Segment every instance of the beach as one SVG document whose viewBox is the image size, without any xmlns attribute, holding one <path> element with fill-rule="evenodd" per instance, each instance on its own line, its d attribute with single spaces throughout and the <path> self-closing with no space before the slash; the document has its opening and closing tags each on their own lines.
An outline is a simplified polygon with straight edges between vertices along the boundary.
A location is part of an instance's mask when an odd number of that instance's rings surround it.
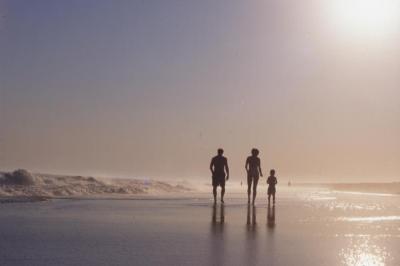
<svg viewBox="0 0 400 266">
<path fill-rule="evenodd" d="M 269 1 L 164 1 L 109 1 L 0 0 L 1 61 L 0 118 L 0 266 L 313 266 L 400 266 L 400 0 Z"/>
<path fill-rule="evenodd" d="M 255 207 L 247 205 L 243 193 L 227 193 L 225 205 L 213 205 L 209 195 L 204 193 L 189 197 L 176 197 L 137 199 L 68 199 L 29 203 L 0 204 L 0 265 L 7 265 L 398 265 L 400 261 L 398 250 L 400 243 L 400 197 L 392 196 L 351 194 L 313 188 L 283 188 L 278 191 L 277 205 L 268 207 L 265 195 L 260 191 Z"/>
</svg>

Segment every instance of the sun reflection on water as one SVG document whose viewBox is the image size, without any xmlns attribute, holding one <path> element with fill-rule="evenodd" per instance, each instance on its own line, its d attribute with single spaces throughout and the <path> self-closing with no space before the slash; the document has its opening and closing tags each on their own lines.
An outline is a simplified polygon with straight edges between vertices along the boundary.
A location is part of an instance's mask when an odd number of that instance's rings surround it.
<svg viewBox="0 0 400 266">
<path fill-rule="evenodd" d="M 340 217 L 337 219 L 341 221 L 356 222 L 373 222 L 392 221 L 400 221 L 400 216 L 372 216 L 370 217 Z"/>
<path fill-rule="evenodd" d="M 363 238 L 355 243 L 351 242 L 350 246 L 346 249 L 342 249 L 340 254 L 342 261 L 344 265 L 353 266 L 382 266 L 386 265 L 387 260 L 389 259 L 390 255 L 384 247 L 376 246 L 378 245 L 371 244 L 369 238 Z"/>
</svg>

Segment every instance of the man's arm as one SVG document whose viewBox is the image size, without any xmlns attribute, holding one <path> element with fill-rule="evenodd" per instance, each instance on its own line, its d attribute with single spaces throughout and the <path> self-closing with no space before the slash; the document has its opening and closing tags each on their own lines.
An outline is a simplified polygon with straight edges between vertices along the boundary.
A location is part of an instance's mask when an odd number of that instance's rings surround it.
<svg viewBox="0 0 400 266">
<path fill-rule="evenodd" d="M 258 165 L 259 168 L 260 176 L 263 177 L 263 175 L 261 167 L 261 161 L 259 161 L 259 167 Z"/>
<path fill-rule="evenodd" d="M 210 170 L 213 175 L 214 173 L 213 167 L 214 165 L 214 161 L 212 158 L 210 165 Z"/>
<path fill-rule="evenodd" d="M 225 166 L 225 170 L 227 174 L 226 180 L 230 179 L 229 178 L 229 168 L 227 159 L 226 158 Z"/>
<path fill-rule="evenodd" d="M 246 172 L 249 172 L 248 165 L 249 167 L 249 158 L 247 158 L 246 161 L 245 166 Z"/>
</svg>

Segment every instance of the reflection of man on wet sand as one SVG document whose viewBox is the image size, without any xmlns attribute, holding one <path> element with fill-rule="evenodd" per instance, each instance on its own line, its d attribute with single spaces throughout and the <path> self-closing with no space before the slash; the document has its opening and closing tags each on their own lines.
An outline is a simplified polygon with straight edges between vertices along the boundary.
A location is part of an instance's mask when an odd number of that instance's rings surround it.
<svg viewBox="0 0 400 266">
<path fill-rule="evenodd" d="M 212 204 L 212 212 L 210 228 L 210 232 L 211 234 L 209 246 L 211 251 L 210 256 L 210 261 L 206 265 L 223 265 L 226 258 L 225 252 L 226 242 L 226 238 L 224 237 L 225 215 L 224 208 L 224 204 L 216 205 L 218 204 Z"/>
<path fill-rule="evenodd" d="M 212 183 L 213 189 L 214 203 L 216 203 L 217 193 L 217 187 L 221 185 L 221 202 L 224 203 L 225 185 L 225 180 L 229 180 L 229 169 L 227 161 L 227 158 L 223 156 L 224 151 L 222 150 L 224 149 L 218 149 L 218 155 L 212 158 L 210 165 L 210 170 L 212 174 Z"/>
<path fill-rule="evenodd" d="M 213 205 L 212 222 L 213 226 L 214 225 L 220 224 L 223 225 L 225 221 L 224 209 L 224 205 L 221 205 L 220 208 L 219 218 L 217 215 L 217 205 Z"/>
<path fill-rule="evenodd" d="M 211 228 L 211 232 L 216 235 L 223 233 L 225 221 L 225 219 L 224 204 L 221 204 L 218 209 L 216 204 L 213 205 L 212 213 Z"/>
</svg>

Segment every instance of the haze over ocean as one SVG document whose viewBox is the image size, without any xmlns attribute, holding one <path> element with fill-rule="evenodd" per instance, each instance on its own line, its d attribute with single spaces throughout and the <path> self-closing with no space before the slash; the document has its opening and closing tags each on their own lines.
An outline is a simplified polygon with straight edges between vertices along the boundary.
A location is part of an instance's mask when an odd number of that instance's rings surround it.
<svg viewBox="0 0 400 266">
<path fill-rule="evenodd" d="M 218 147 L 223 147 L 231 165 L 232 181 L 239 181 L 244 175 L 244 162 L 252 147 L 259 148 L 264 169 L 277 168 L 280 178 L 319 182 L 346 181 L 398 181 L 400 169 L 400 80 L 398 74 L 400 70 L 400 30 L 398 1 L 352 1 L 346 4 L 342 1 L 248 1 L 115 1 L 5 1 L 0 3 L 1 109 L 0 170 L 25 168 L 35 172 L 110 176 L 201 179 L 209 177 L 207 165 Z"/>
</svg>

